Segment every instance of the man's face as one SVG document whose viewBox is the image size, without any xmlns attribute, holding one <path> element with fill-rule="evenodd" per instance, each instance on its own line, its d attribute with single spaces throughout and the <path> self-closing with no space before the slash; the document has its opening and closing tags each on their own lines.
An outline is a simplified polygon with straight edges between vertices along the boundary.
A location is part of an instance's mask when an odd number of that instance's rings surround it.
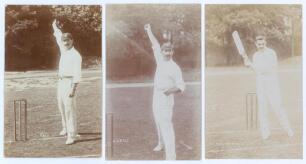
<svg viewBox="0 0 306 164">
<path fill-rule="evenodd" d="M 162 49 L 162 52 L 163 58 L 165 61 L 169 61 L 172 57 L 173 53 L 173 49 Z"/>
<path fill-rule="evenodd" d="M 64 45 L 66 50 L 68 50 L 72 48 L 73 46 L 73 40 L 69 38 L 65 38 L 63 39 L 63 43 Z"/>
<path fill-rule="evenodd" d="M 266 41 L 264 40 L 257 40 L 256 42 L 256 46 L 258 50 L 261 50 L 265 48 L 266 46 Z"/>
</svg>

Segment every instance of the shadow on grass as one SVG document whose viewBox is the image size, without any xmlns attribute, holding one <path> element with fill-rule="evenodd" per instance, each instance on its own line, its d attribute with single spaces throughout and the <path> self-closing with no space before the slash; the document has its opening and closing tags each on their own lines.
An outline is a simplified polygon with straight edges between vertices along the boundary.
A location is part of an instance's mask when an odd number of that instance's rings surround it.
<svg viewBox="0 0 306 164">
<path fill-rule="evenodd" d="M 102 135 L 102 133 L 100 132 L 84 132 L 80 133 L 77 134 L 81 135 Z"/>
<path fill-rule="evenodd" d="M 82 139 L 76 141 L 76 143 L 83 142 L 93 141 L 100 140 L 103 138 L 101 137 L 96 137 L 96 138 Z"/>
<path fill-rule="evenodd" d="M 79 139 L 75 142 L 77 143 L 78 142 L 84 142 L 93 141 L 100 140 L 102 139 L 101 134 L 103 133 L 99 132 L 82 132 L 84 133 L 79 133 L 77 134 L 81 135 L 81 139 Z M 86 138 L 82 139 L 82 137 L 86 137 L 89 136 L 97 136 L 93 138 Z"/>
</svg>

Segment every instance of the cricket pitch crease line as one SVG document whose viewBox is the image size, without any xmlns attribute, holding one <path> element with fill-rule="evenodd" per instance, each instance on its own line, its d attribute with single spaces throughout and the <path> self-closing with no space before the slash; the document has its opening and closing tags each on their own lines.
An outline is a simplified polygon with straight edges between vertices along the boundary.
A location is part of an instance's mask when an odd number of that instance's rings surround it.
<svg viewBox="0 0 306 164">
<path fill-rule="evenodd" d="M 239 143 L 235 142 L 237 143 L 233 142 L 234 143 L 230 142 L 228 143 L 217 143 L 214 145 L 219 146 L 240 146 L 244 144 Z M 250 142 L 247 143 L 252 145 L 253 144 L 257 144 L 259 140 L 260 141 L 263 140 L 260 138 L 259 139 L 255 139 Z M 209 146 L 208 144 L 207 146 Z"/>
<path fill-rule="evenodd" d="M 40 105 L 38 106 L 34 106 L 27 109 L 29 111 L 31 111 L 38 108 L 42 108 L 44 106 Z"/>
<path fill-rule="evenodd" d="M 131 83 L 119 84 L 121 83 L 115 84 L 116 83 L 112 84 L 106 84 L 106 88 L 108 89 L 117 88 L 131 88 L 146 87 L 150 87 L 154 85 L 154 83 Z M 194 82 L 186 82 L 186 85 L 201 85 L 201 81 L 196 81 Z"/>
<path fill-rule="evenodd" d="M 29 139 L 26 141 L 43 141 L 52 140 L 66 138 L 66 136 L 56 136 L 54 137 L 45 137 L 39 138 Z M 6 143 L 13 143 L 16 141 L 5 141 L 7 142 L 3 142 Z"/>
<path fill-rule="evenodd" d="M 102 79 L 102 77 L 89 77 L 87 78 L 82 78 L 82 83 L 89 83 L 89 82 Z"/>
<path fill-rule="evenodd" d="M 226 149 L 225 151 L 225 149 L 217 150 L 211 150 L 206 152 L 209 153 L 216 153 L 228 151 L 230 152 L 233 151 L 238 151 L 249 150 L 260 149 L 275 148 L 281 148 L 283 147 L 298 146 L 303 144 L 297 143 L 294 144 L 288 144 L 278 145 L 258 146 L 249 147 L 241 148 Z"/>
<path fill-rule="evenodd" d="M 186 144 L 181 140 L 178 142 L 189 150 L 190 150 L 194 149 L 190 146 Z"/>
<path fill-rule="evenodd" d="M 39 138 L 29 139 L 26 141 L 43 141 L 52 140 L 66 138 L 65 136 L 58 136 L 56 137 L 45 137 Z M 16 141 L 7 141 L 4 143 L 13 143 Z"/>
</svg>

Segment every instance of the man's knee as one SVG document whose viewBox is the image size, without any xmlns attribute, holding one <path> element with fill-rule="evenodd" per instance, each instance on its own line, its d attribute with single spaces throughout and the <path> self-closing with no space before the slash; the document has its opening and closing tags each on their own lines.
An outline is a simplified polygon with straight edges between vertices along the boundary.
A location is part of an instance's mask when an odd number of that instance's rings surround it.
<svg viewBox="0 0 306 164">
<path fill-rule="evenodd" d="M 64 105 L 65 109 L 65 113 L 68 114 L 70 114 L 72 111 L 72 104 L 68 102 L 67 104 L 67 101 Z"/>
<path fill-rule="evenodd" d="M 168 117 L 164 117 L 160 119 L 160 125 L 166 129 L 164 130 L 171 130 L 168 128 L 172 128 L 173 125 L 172 120 L 172 119 Z"/>
</svg>

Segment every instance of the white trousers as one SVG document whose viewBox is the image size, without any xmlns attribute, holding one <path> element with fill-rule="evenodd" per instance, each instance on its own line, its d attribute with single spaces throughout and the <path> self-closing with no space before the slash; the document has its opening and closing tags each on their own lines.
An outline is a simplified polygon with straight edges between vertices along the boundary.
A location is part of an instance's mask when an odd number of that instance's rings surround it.
<svg viewBox="0 0 306 164">
<path fill-rule="evenodd" d="M 75 106 L 75 102 L 76 96 L 72 97 L 68 97 L 71 92 L 73 88 L 72 79 L 70 78 L 64 78 L 58 81 L 57 99 L 58 101 L 58 107 L 61 114 L 62 122 L 62 127 L 67 133 L 68 137 L 75 137 L 75 136 L 77 133 L 77 126 Z"/>
<path fill-rule="evenodd" d="M 158 143 L 164 145 L 166 154 L 166 160 L 174 160 L 176 159 L 175 140 L 175 135 L 172 121 L 173 107 L 174 103 L 174 99 L 173 95 L 166 96 L 163 92 L 163 91 L 154 90 L 153 99 L 153 113 L 156 126 L 158 135 Z"/>
<path fill-rule="evenodd" d="M 269 107 L 273 110 L 277 117 L 281 125 L 287 132 L 291 131 L 291 128 L 285 111 L 282 105 L 282 102 L 280 90 L 277 76 L 275 75 L 260 75 L 258 76 L 257 77 L 257 87 L 258 109 L 259 109 L 258 114 L 259 118 L 261 135 L 264 136 L 270 133 L 269 127 L 269 123 L 267 114 L 268 108 Z"/>
</svg>

